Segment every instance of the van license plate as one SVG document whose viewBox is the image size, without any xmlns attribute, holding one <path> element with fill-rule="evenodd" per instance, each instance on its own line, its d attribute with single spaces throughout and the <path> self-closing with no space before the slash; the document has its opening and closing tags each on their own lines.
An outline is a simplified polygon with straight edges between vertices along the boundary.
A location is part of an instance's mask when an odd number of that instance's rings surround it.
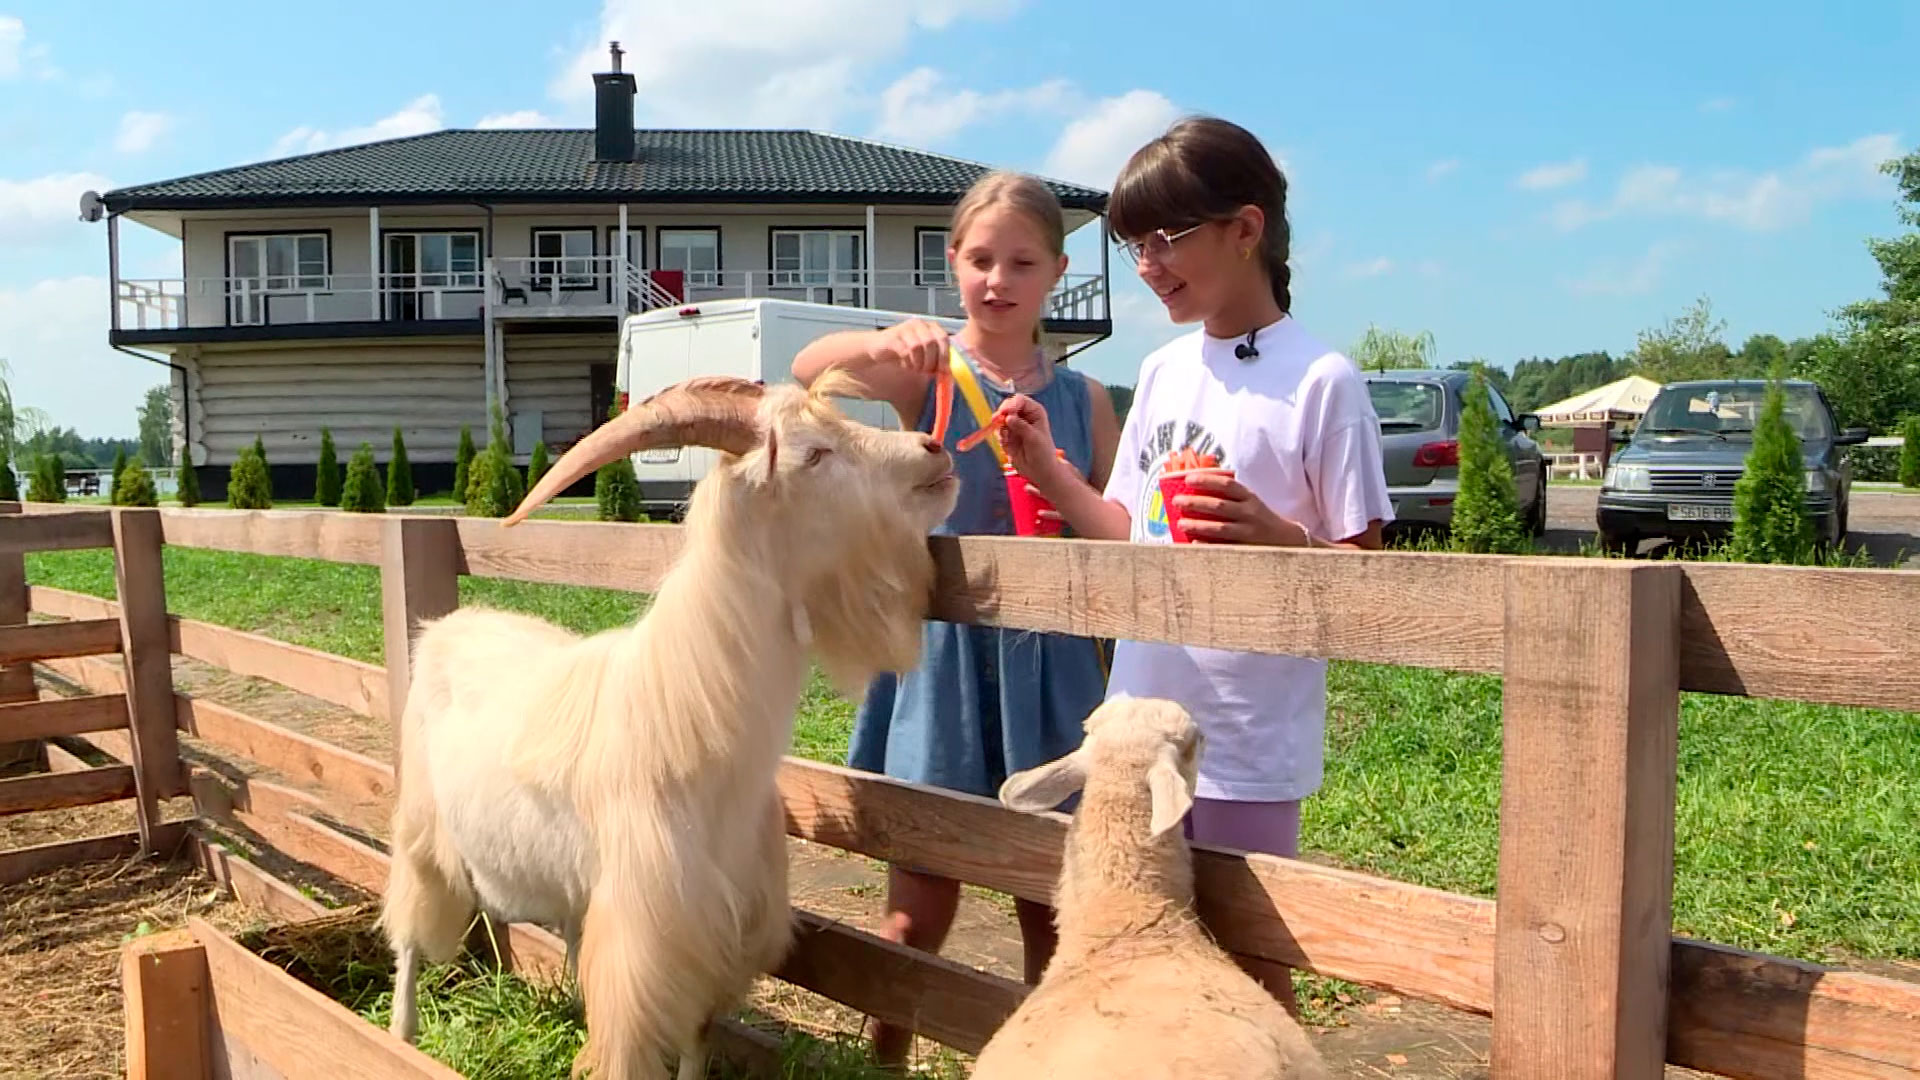
<svg viewBox="0 0 1920 1080">
<path fill-rule="evenodd" d="M 1667 514 L 1669 520 L 1686 521 L 1732 522 L 1733 518 L 1733 508 L 1729 505 L 1669 504 Z"/>
<path fill-rule="evenodd" d="M 680 458 L 681 448 L 675 447 L 653 448 L 641 451 L 636 455 L 640 464 L 651 465 L 663 465 L 675 463 Z"/>
</svg>

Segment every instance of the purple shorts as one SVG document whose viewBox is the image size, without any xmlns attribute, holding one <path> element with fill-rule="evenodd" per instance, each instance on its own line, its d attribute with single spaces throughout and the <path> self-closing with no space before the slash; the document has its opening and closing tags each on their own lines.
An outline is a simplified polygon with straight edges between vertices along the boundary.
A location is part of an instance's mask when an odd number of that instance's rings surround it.
<svg viewBox="0 0 1920 1080">
<path fill-rule="evenodd" d="M 1301 809 L 1300 801 L 1272 802 L 1251 802 L 1196 798 L 1184 826 L 1189 842 L 1293 858 L 1298 858 Z"/>
</svg>

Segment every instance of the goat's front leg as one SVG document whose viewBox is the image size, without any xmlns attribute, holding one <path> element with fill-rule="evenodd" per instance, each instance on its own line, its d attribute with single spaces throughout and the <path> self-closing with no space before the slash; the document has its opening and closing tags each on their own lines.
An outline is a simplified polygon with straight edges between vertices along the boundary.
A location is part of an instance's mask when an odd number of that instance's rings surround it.
<svg viewBox="0 0 1920 1080">
<path fill-rule="evenodd" d="M 712 1027 L 712 1020 L 702 1024 L 695 1040 L 695 1048 L 690 1052 L 682 1054 L 679 1062 L 676 1080 L 702 1080 L 706 1077 Z"/>
<path fill-rule="evenodd" d="M 417 948 L 410 944 L 403 944 L 398 948 L 390 1031 L 395 1037 L 412 1044 L 417 1036 L 418 1016 L 416 984 L 419 961 Z"/>
</svg>

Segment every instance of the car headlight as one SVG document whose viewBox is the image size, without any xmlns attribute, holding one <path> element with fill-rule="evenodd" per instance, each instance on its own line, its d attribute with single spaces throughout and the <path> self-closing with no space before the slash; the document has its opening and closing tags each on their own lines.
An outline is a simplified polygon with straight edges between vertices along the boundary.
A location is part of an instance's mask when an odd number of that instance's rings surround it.
<svg viewBox="0 0 1920 1080">
<path fill-rule="evenodd" d="M 1603 479 L 1602 489 L 1625 492 L 1645 492 L 1650 490 L 1650 482 L 1647 468 L 1643 465 L 1615 464 L 1608 467 Z"/>
<path fill-rule="evenodd" d="M 1822 471 L 1811 470 L 1805 473 L 1807 492 L 1816 494 L 1825 493 L 1829 490 L 1828 476 Z"/>
</svg>

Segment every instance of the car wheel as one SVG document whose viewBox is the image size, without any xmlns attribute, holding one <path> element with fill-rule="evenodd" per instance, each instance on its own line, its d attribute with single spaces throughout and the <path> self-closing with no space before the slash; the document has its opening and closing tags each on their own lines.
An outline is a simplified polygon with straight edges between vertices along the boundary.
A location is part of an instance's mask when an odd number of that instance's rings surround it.
<svg viewBox="0 0 1920 1080">
<path fill-rule="evenodd" d="M 1637 553 L 1640 538 L 1635 535 L 1602 531 L 1597 534 L 1599 546 L 1604 553 L 1611 555 L 1624 555 L 1630 557 Z"/>
</svg>

